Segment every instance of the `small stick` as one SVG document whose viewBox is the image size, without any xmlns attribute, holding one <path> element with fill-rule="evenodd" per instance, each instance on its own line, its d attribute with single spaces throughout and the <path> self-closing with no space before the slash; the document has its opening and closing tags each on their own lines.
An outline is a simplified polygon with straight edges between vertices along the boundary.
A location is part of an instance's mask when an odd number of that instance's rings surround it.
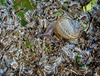
<svg viewBox="0 0 100 76">
<path fill-rule="evenodd" d="M 22 7 L 24 8 L 18 9 L 19 10 L 15 11 L 15 15 L 16 14 L 21 11 L 26 9 L 26 7 Z"/>
</svg>

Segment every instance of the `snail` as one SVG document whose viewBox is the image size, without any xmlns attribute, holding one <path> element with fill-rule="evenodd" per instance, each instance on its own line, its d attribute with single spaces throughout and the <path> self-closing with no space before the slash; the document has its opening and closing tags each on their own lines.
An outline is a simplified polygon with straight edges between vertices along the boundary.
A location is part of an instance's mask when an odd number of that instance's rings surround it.
<svg viewBox="0 0 100 76">
<path fill-rule="evenodd" d="M 56 22 L 55 24 L 49 26 L 44 34 L 37 35 L 37 37 L 44 36 L 49 36 L 54 42 L 54 44 L 55 42 L 57 46 L 58 44 L 54 39 L 51 34 L 52 34 L 53 30 L 54 30 L 62 37 L 66 39 L 74 39 L 78 37 L 81 31 L 82 30 L 80 25 L 74 20 L 69 17 L 65 16 L 61 17 L 59 17 Z"/>
</svg>

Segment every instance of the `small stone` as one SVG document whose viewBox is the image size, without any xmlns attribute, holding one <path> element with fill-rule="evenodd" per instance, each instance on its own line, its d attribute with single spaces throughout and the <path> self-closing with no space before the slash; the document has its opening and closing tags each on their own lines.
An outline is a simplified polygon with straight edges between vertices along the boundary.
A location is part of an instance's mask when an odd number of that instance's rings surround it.
<svg viewBox="0 0 100 76">
<path fill-rule="evenodd" d="M 13 69 L 16 69 L 18 67 L 18 63 L 16 62 L 12 62 L 11 65 Z"/>
</svg>

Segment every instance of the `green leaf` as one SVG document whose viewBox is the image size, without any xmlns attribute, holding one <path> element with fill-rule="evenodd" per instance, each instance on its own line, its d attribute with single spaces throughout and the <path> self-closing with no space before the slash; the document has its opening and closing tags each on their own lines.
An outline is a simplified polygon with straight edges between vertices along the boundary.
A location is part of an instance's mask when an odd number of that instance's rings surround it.
<svg viewBox="0 0 100 76">
<path fill-rule="evenodd" d="M 26 19 L 21 19 L 20 22 L 21 20 L 21 25 L 24 26 L 29 23 L 24 20 Z"/>
<path fill-rule="evenodd" d="M 88 11 L 92 9 L 92 6 L 91 1 L 86 7 L 87 11 Z"/>
<path fill-rule="evenodd" d="M 88 5 L 84 6 L 83 5 L 83 10 L 86 14 L 86 12 L 91 10 L 92 9 L 92 5 L 96 5 L 97 3 L 97 1 L 96 0 L 92 0 Z M 85 9 L 85 7 L 86 7 L 86 8 Z"/>
<path fill-rule="evenodd" d="M 24 26 L 28 23 L 26 22 L 24 17 L 24 13 L 29 10 L 33 10 L 34 9 L 31 2 L 33 1 L 31 0 L 14 0 L 14 8 L 16 11 L 20 9 L 18 8 L 22 9 L 20 8 L 26 7 L 26 9 L 22 11 L 20 11 L 16 14 L 21 17 L 21 19 L 20 22 L 21 20 L 21 25 Z"/>
<path fill-rule="evenodd" d="M 3 4 L 3 0 L 0 0 L 1 4 L 2 6 Z"/>
<path fill-rule="evenodd" d="M 4 2 L 4 6 L 8 7 L 8 5 L 6 1 L 7 0 L 3 0 Z"/>
<path fill-rule="evenodd" d="M 96 0 L 92 0 L 91 3 L 91 4 L 96 5 L 97 3 L 97 1 Z"/>
<path fill-rule="evenodd" d="M 18 10 L 20 8 L 26 7 L 25 12 L 29 10 L 30 8 L 32 11 L 33 8 L 30 1 L 28 0 L 14 0 L 14 6 L 15 10 Z"/>
</svg>

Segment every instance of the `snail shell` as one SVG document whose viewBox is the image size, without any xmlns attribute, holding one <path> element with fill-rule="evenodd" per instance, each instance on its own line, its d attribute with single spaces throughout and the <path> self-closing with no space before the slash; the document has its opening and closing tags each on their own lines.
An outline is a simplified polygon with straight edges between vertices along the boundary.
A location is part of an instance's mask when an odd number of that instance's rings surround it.
<svg viewBox="0 0 100 76">
<path fill-rule="evenodd" d="M 76 21 L 66 17 L 62 17 L 58 18 L 58 20 L 56 22 L 54 27 L 58 34 L 62 36 L 64 38 L 69 39 L 73 39 L 78 37 L 80 33 L 81 29 L 81 27 Z"/>
</svg>

